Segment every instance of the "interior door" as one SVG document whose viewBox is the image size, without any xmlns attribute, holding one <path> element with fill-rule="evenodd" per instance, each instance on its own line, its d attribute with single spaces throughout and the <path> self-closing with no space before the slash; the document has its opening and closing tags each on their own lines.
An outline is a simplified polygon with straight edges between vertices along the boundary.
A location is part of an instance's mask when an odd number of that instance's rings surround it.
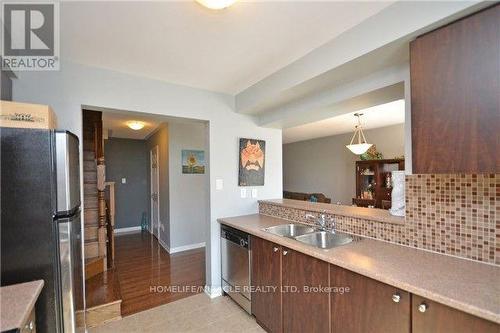
<svg viewBox="0 0 500 333">
<path fill-rule="evenodd" d="M 159 220 L 160 222 L 159 213 L 159 169 L 158 164 L 159 150 L 157 145 L 151 149 L 150 154 L 150 166 L 151 178 L 150 193 L 151 209 L 151 213 L 150 232 L 159 239 Z"/>
</svg>

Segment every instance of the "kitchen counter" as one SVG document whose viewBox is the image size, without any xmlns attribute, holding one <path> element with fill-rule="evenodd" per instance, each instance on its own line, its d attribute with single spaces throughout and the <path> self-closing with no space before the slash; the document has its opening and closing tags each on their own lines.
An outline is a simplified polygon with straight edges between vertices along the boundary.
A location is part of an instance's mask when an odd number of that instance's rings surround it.
<svg viewBox="0 0 500 333">
<path fill-rule="evenodd" d="M 366 238 L 346 245 L 327 250 L 321 249 L 301 243 L 293 239 L 277 236 L 262 230 L 271 226 L 290 223 L 290 221 L 259 214 L 219 219 L 220 224 L 227 225 L 261 238 L 303 253 L 368 277 L 476 316 L 500 324 L 500 267 L 468 260 Z"/>
<path fill-rule="evenodd" d="M 39 280 L 30 282 L 1 287 L 0 290 L 0 305 L 1 309 L 0 320 L 0 331 L 2 332 L 17 329 L 21 329 L 27 321 L 33 309 L 44 284 L 44 280 Z"/>
</svg>

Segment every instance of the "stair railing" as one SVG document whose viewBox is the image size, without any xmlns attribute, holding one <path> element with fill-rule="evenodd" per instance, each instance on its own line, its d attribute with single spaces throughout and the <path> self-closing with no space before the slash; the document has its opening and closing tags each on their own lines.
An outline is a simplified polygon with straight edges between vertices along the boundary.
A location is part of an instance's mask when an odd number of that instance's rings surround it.
<svg viewBox="0 0 500 333">
<path fill-rule="evenodd" d="M 97 170 L 97 183 L 98 215 L 98 255 L 105 257 L 107 261 L 107 249 L 106 212 L 105 189 L 105 165 L 102 130 L 102 121 L 94 122 L 94 149 L 96 158 Z"/>
<path fill-rule="evenodd" d="M 115 209 L 115 182 L 105 182 L 106 202 L 106 216 L 107 224 L 106 222 L 107 240 L 107 255 L 108 259 L 107 263 L 109 269 L 114 267 L 115 250 L 114 241 Z"/>
</svg>

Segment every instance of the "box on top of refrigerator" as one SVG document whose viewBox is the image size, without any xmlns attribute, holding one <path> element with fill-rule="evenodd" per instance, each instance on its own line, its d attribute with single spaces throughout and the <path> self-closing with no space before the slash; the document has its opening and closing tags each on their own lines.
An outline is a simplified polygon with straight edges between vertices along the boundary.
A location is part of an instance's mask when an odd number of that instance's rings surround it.
<svg viewBox="0 0 500 333">
<path fill-rule="evenodd" d="M 46 105 L 23 103 L 0 100 L 0 127 L 21 128 L 51 129 L 55 129 L 57 126 L 57 120 L 55 115 L 50 106 Z"/>
</svg>

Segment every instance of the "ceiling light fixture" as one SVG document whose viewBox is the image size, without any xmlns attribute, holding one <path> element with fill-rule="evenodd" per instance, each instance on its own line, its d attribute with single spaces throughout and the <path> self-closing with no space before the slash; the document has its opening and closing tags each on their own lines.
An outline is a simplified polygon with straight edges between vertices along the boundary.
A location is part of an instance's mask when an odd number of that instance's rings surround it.
<svg viewBox="0 0 500 333">
<path fill-rule="evenodd" d="M 226 8 L 230 6 L 236 2 L 236 0 L 196 0 L 198 3 L 210 9 L 218 10 Z"/>
<path fill-rule="evenodd" d="M 360 117 L 364 114 L 356 113 L 355 112 L 354 116 L 357 117 L 358 123 L 355 127 L 354 133 L 349 145 L 345 146 L 353 153 L 357 155 L 360 155 L 366 152 L 372 145 L 372 144 L 367 143 L 366 139 L 363 132 L 360 120 Z M 354 141 L 356 137 L 357 134 L 358 138 L 357 143 L 353 144 Z"/>
<path fill-rule="evenodd" d="M 143 122 L 139 121 L 129 121 L 128 123 L 127 121 L 127 126 L 133 130 L 138 130 L 142 129 L 145 125 Z"/>
</svg>

